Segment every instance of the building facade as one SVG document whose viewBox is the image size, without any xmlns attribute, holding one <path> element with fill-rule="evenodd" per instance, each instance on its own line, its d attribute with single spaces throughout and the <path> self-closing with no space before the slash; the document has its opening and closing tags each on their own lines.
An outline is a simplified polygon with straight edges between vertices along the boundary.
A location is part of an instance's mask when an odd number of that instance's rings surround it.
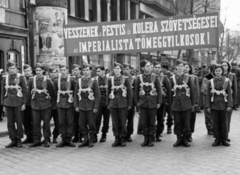
<svg viewBox="0 0 240 175">
<path fill-rule="evenodd" d="M 26 8 L 27 2 L 24 0 L 1 0 L 0 3 L 0 69 L 2 69 L 6 70 L 6 65 L 9 60 L 16 62 L 19 68 L 20 67 L 21 68 L 25 63 L 29 63 L 29 46 L 28 48 L 29 40 L 29 29 L 28 24 L 29 26 L 27 14 L 28 16 L 28 8 Z"/>
</svg>

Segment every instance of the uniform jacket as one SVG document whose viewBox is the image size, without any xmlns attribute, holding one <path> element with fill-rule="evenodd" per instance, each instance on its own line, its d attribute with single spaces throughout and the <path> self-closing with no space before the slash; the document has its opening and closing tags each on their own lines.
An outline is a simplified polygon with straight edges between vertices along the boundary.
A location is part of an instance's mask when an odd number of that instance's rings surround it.
<svg viewBox="0 0 240 175">
<path fill-rule="evenodd" d="M 229 72 L 223 75 L 226 77 L 230 80 L 230 85 L 232 92 L 233 104 L 236 105 L 237 101 L 237 82 L 236 75 L 233 73 Z"/>
<path fill-rule="evenodd" d="M 99 106 L 106 107 L 108 104 L 108 96 L 107 98 L 108 92 L 107 93 L 108 89 L 108 79 L 105 75 L 104 77 L 98 76 L 99 77 L 95 77 L 95 79 L 98 84 L 100 91 L 101 96 Z"/>
<path fill-rule="evenodd" d="M 163 74 L 166 75 L 168 79 L 169 81 L 170 79 L 174 74 L 172 72 L 168 71 L 165 73 Z"/>
<path fill-rule="evenodd" d="M 163 102 L 162 102 L 163 104 L 167 103 L 169 106 L 171 103 L 171 91 L 170 82 L 167 76 L 166 75 L 162 75 L 161 74 L 157 75 L 157 77 L 160 83 L 160 86 L 161 84 L 163 88 L 161 89 L 165 91 L 166 96 L 164 97 L 162 93 L 162 96 Z"/>
<path fill-rule="evenodd" d="M 36 92 L 34 97 L 32 100 L 32 91 L 34 88 L 33 82 L 34 78 L 31 78 L 28 84 L 28 91 L 27 100 L 28 104 L 31 104 L 32 109 L 39 110 L 44 110 L 54 106 L 56 106 L 56 99 L 55 90 L 52 81 L 49 79 L 48 78 L 45 82 L 44 80 L 43 82 L 44 78 L 43 76 L 39 78 L 37 76 L 36 81 L 36 85 L 37 89 L 41 90 L 45 89 L 42 87 L 46 87 L 47 90 L 49 94 L 50 98 L 45 98 L 48 96 L 44 93 L 38 93 Z"/>
<path fill-rule="evenodd" d="M 201 90 L 200 94 L 201 93 L 204 95 L 208 94 L 207 93 L 207 88 L 209 80 L 210 80 L 215 77 L 210 73 L 208 74 L 204 77 L 201 87 L 200 85 L 201 89 Z"/>
<path fill-rule="evenodd" d="M 136 105 L 135 104 L 134 96 L 135 92 L 135 77 L 131 75 L 127 76 L 125 77 L 127 77 L 132 91 L 131 92 L 132 97 L 131 98 L 132 102 L 132 106 Z"/>
<path fill-rule="evenodd" d="M 33 79 L 33 76 L 32 76 L 25 76 L 27 87 L 28 90 L 28 84 L 32 77 Z M 30 104 L 28 103 L 25 105 L 30 106 Z"/>
<path fill-rule="evenodd" d="M 175 97 L 173 92 L 172 94 L 172 110 L 175 111 L 185 111 L 191 109 L 193 106 L 195 101 L 194 100 L 194 84 L 192 80 L 189 76 L 189 75 L 184 74 L 180 76 L 178 75 L 175 76 L 176 80 L 176 84 L 179 85 L 183 85 L 184 81 L 185 78 L 186 80 L 188 76 L 189 77 L 187 83 L 187 84 L 190 89 L 190 96 L 189 98 L 186 94 L 186 89 L 184 88 L 180 89 L 178 88 L 177 87 Z M 173 76 L 170 81 L 171 83 L 171 89 L 173 90 L 174 87 Z"/>
<path fill-rule="evenodd" d="M 211 84 L 209 81 L 207 89 L 206 104 L 206 108 L 210 108 L 216 110 L 224 110 L 228 107 L 233 107 L 233 102 L 231 93 L 231 89 L 229 81 L 228 81 L 227 85 L 226 90 L 225 90 L 228 95 L 227 96 L 227 102 L 225 102 L 224 97 L 221 93 L 220 95 L 214 94 L 214 100 L 212 103 L 211 98 L 213 94 L 211 92 L 212 89 Z M 214 86 L 216 90 L 223 90 L 223 85 L 225 81 L 226 77 L 223 77 L 219 78 L 214 78 Z"/>
<path fill-rule="evenodd" d="M 17 95 L 17 91 L 18 90 L 9 88 L 7 92 L 7 96 L 5 96 L 6 92 L 6 87 L 5 89 L 6 83 L 6 77 L 3 77 L 3 79 L 1 89 L 1 104 L 3 104 L 5 106 L 12 107 L 16 107 L 21 106 L 27 102 L 27 87 L 25 77 L 21 75 L 19 77 L 19 84 L 17 81 L 18 81 L 17 74 L 11 74 L 13 75 L 9 75 L 9 85 L 15 85 L 18 83 L 18 84 L 22 89 L 22 91 L 23 97 L 18 97 Z"/>
<path fill-rule="evenodd" d="M 114 99 L 110 99 L 109 96 L 112 90 L 111 91 L 112 86 L 111 77 L 109 77 L 108 84 L 109 85 L 108 88 L 108 106 L 111 108 L 126 108 L 133 105 L 132 102 L 132 92 L 130 84 L 127 77 L 122 76 L 118 77 L 114 76 L 114 85 L 117 86 L 121 85 L 122 81 L 123 78 L 124 80 L 123 86 L 124 85 L 125 85 L 127 93 L 127 96 L 125 97 L 122 96 L 123 91 L 121 90 L 123 89 L 114 90 Z"/>
<path fill-rule="evenodd" d="M 140 80 L 140 76 L 137 77 L 135 83 L 135 103 L 136 103 L 138 107 L 143 108 L 150 108 L 148 109 L 156 108 L 157 106 L 157 104 L 162 104 L 162 89 L 159 81 L 156 75 L 154 74 L 150 74 L 148 75 L 142 74 L 143 80 L 143 82 L 147 82 L 149 83 L 153 82 L 156 89 L 157 95 L 158 96 L 154 96 L 150 95 L 150 93 L 152 89 L 150 86 L 143 86 L 143 90 L 145 91 L 145 95 L 141 96 L 140 95 L 140 89 L 141 89 L 140 85 L 141 81 Z M 153 78 L 154 77 L 156 78 Z"/>
<path fill-rule="evenodd" d="M 74 97 L 75 87 L 75 81 L 72 79 L 70 79 L 70 82 L 67 82 L 67 77 L 65 78 L 61 77 L 60 87 L 61 89 L 59 90 L 63 91 L 70 90 L 74 93 L 72 93 L 73 96 L 71 97 Z M 58 108 L 66 108 L 64 109 L 70 108 L 74 106 L 73 103 L 74 102 L 70 103 L 69 102 L 69 96 L 66 92 L 66 94 L 60 94 L 59 102 L 57 104 Z M 56 94 L 56 97 L 58 97 L 58 89 L 59 91 L 58 83 L 58 79 L 54 81 L 54 86 Z M 69 89 L 67 88 L 69 85 Z"/>
<path fill-rule="evenodd" d="M 236 76 L 238 87 L 240 87 L 240 69 L 239 69 L 235 67 L 231 69 L 231 72 L 235 74 Z"/>
<path fill-rule="evenodd" d="M 191 78 L 194 84 L 194 104 L 198 104 L 199 102 L 200 90 L 198 77 L 194 75 L 191 75 Z"/>
<path fill-rule="evenodd" d="M 74 101 L 74 106 L 75 108 L 79 107 L 79 109 L 85 111 L 89 111 L 94 109 L 98 109 L 100 101 L 101 96 L 100 92 L 99 87 L 96 81 L 95 81 L 90 77 L 91 78 L 87 78 L 83 77 L 81 80 L 81 84 L 82 88 L 88 88 L 89 86 L 90 81 L 92 81 L 92 85 L 91 88 L 94 94 L 94 100 L 90 100 L 88 97 L 89 93 L 87 92 L 81 92 L 81 100 L 79 101 L 78 93 L 79 89 L 79 81 L 77 81 L 75 86 Z"/>
</svg>

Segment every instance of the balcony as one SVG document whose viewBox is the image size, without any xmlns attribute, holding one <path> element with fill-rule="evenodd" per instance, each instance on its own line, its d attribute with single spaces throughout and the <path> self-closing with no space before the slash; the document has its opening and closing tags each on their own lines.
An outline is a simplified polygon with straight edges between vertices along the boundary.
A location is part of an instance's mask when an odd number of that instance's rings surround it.
<svg viewBox="0 0 240 175">
<path fill-rule="evenodd" d="M 153 9 L 157 11 L 158 11 L 165 16 L 172 16 L 173 14 L 173 8 L 172 1 L 174 0 L 141 0 L 141 2 L 142 2 L 149 6 Z"/>
</svg>

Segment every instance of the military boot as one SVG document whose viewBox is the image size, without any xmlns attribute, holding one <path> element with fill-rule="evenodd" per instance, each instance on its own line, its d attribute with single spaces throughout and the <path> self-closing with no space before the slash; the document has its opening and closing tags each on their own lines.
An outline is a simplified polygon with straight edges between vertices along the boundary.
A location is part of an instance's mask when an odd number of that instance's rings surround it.
<svg viewBox="0 0 240 175">
<path fill-rule="evenodd" d="M 17 146 L 17 142 L 16 139 L 12 139 L 11 143 L 5 146 L 5 148 L 9 148 L 16 147 Z"/>
<path fill-rule="evenodd" d="M 223 139 L 221 142 L 223 146 L 230 146 L 230 142 L 229 144 L 226 139 Z"/>
<path fill-rule="evenodd" d="M 56 136 L 55 138 L 54 136 L 53 139 L 52 143 L 58 143 L 57 140 Z"/>
<path fill-rule="evenodd" d="M 184 136 L 183 139 L 182 144 L 184 145 L 182 146 L 189 147 L 190 147 L 190 145 L 188 141 L 188 136 Z"/>
<path fill-rule="evenodd" d="M 23 144 L 32 143 L 32 138 L 28 136 L 26 138 L 22 143 Z"/>
<path fill-rule="evenodd" d="M 84 135 L 84 141 L 79 145 L 78 146 L 79 148 L 83 147 L 88 146 L 89 140 L 89 139 L 88 135 Z"/>
<path fill-rule="evenodd" d="M 177 140 L 174 144 L 173 147 L 178 147 L 182 145 L 182 137 L 181 136 L 177 136 Z"/>
<path fill-rule="evenodd" d="M 221 144 L 220 139 L 215 139 L 213 143 L 212 144 L 213 147 L 219 146 Z"/>
<path fill-rule="evenodd" d="M 41 142 L 39 141 L 33 141 L 35 142 L 28 147 L 36 147 L 41 146 Z"/>
<path fill-rule="evenodd" d="M 132 140 L 131 135 L 128 135 L 127 140 L 127 142 L 132 142 Z"/>
<path fill-rule="evenodd" d="M 21 139 L 17 139 L 17 148 L 21 148 L 22 146 L 22 144 Z"/>
<path fill-rule="evenodd" d="M 75 143 L 79 141 L 79 138 L 75 136 L 72 140 L 73 143 Z"/>
<path fill-rule="evenodd" d="M 45 138 L 44 143 L 44 147 L 49 148 L 50 146 L 50 139 L 49 138 Z"/>
<path fill-rule="evenodd" d="M 83 141 L 83 136 L 80 132 L 79 137 L 79 143 L 82 143 Z"/>
<path fill-rule="evenodd" d="M 65 139 L 61 139 L 63 140 L 58 144 L 55 146 L 58 148 L 63 147 L 67 144 L 66 143 Z"/>
<path fill-rule="evenodd" d="M 115 147 L 120 146 L 120 138 L 121 137 L 117 136 L 115 138 L 114 144 L 113 142 L 112 147 Z"/>
<path fill-rule="evenodd" d="M 106 141 L 106 137 L 107 139 L 106 134 L 103 133 L 101 138 L 99 142 L 101 142 L 101 143 Z"/>
<path fill-rule="evenodd" d="M 156 142 L 161 142 L 161 138 L 160 140 L 161 134 L 156 134 Z"/>
<path fill-rule="evenodd" d="M 145 136 L 144 139 L 143 143 L 140 145 L 143 147 L 147 146 L 149 141 L 149 137 L 147 136 Z"/>
<path fill-rule="evenodd" d="M 125 137 L 121 137 L 121 142 L 120 143 L 121 147 L 125 147 L 126 145 L 126 138 Z"/>
<path fill-rule="evenodd" d="M 153 147 L 154 145 L 154 136 L 150 136 L 149 138 L 148 147 Z"/>
</svg>

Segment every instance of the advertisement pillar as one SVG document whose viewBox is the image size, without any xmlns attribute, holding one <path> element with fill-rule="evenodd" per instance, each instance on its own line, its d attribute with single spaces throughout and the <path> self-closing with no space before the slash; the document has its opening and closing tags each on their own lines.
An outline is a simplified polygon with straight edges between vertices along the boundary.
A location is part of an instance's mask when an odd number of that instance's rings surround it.
<svg viewBox="0 0 240 175">
<path fill-rule="evenodd" d="M 35 28 L 34 37 L 36 49 L 36 61 L 41 63 L 47 67 L 57 67 L 60 65 L 67 65 L 67 59 L 64 55 L 65 53 L 63 33 L 63 27 L 67 22 L 67 0 L 36 0 L 35 19 Z"/>
</svg>

